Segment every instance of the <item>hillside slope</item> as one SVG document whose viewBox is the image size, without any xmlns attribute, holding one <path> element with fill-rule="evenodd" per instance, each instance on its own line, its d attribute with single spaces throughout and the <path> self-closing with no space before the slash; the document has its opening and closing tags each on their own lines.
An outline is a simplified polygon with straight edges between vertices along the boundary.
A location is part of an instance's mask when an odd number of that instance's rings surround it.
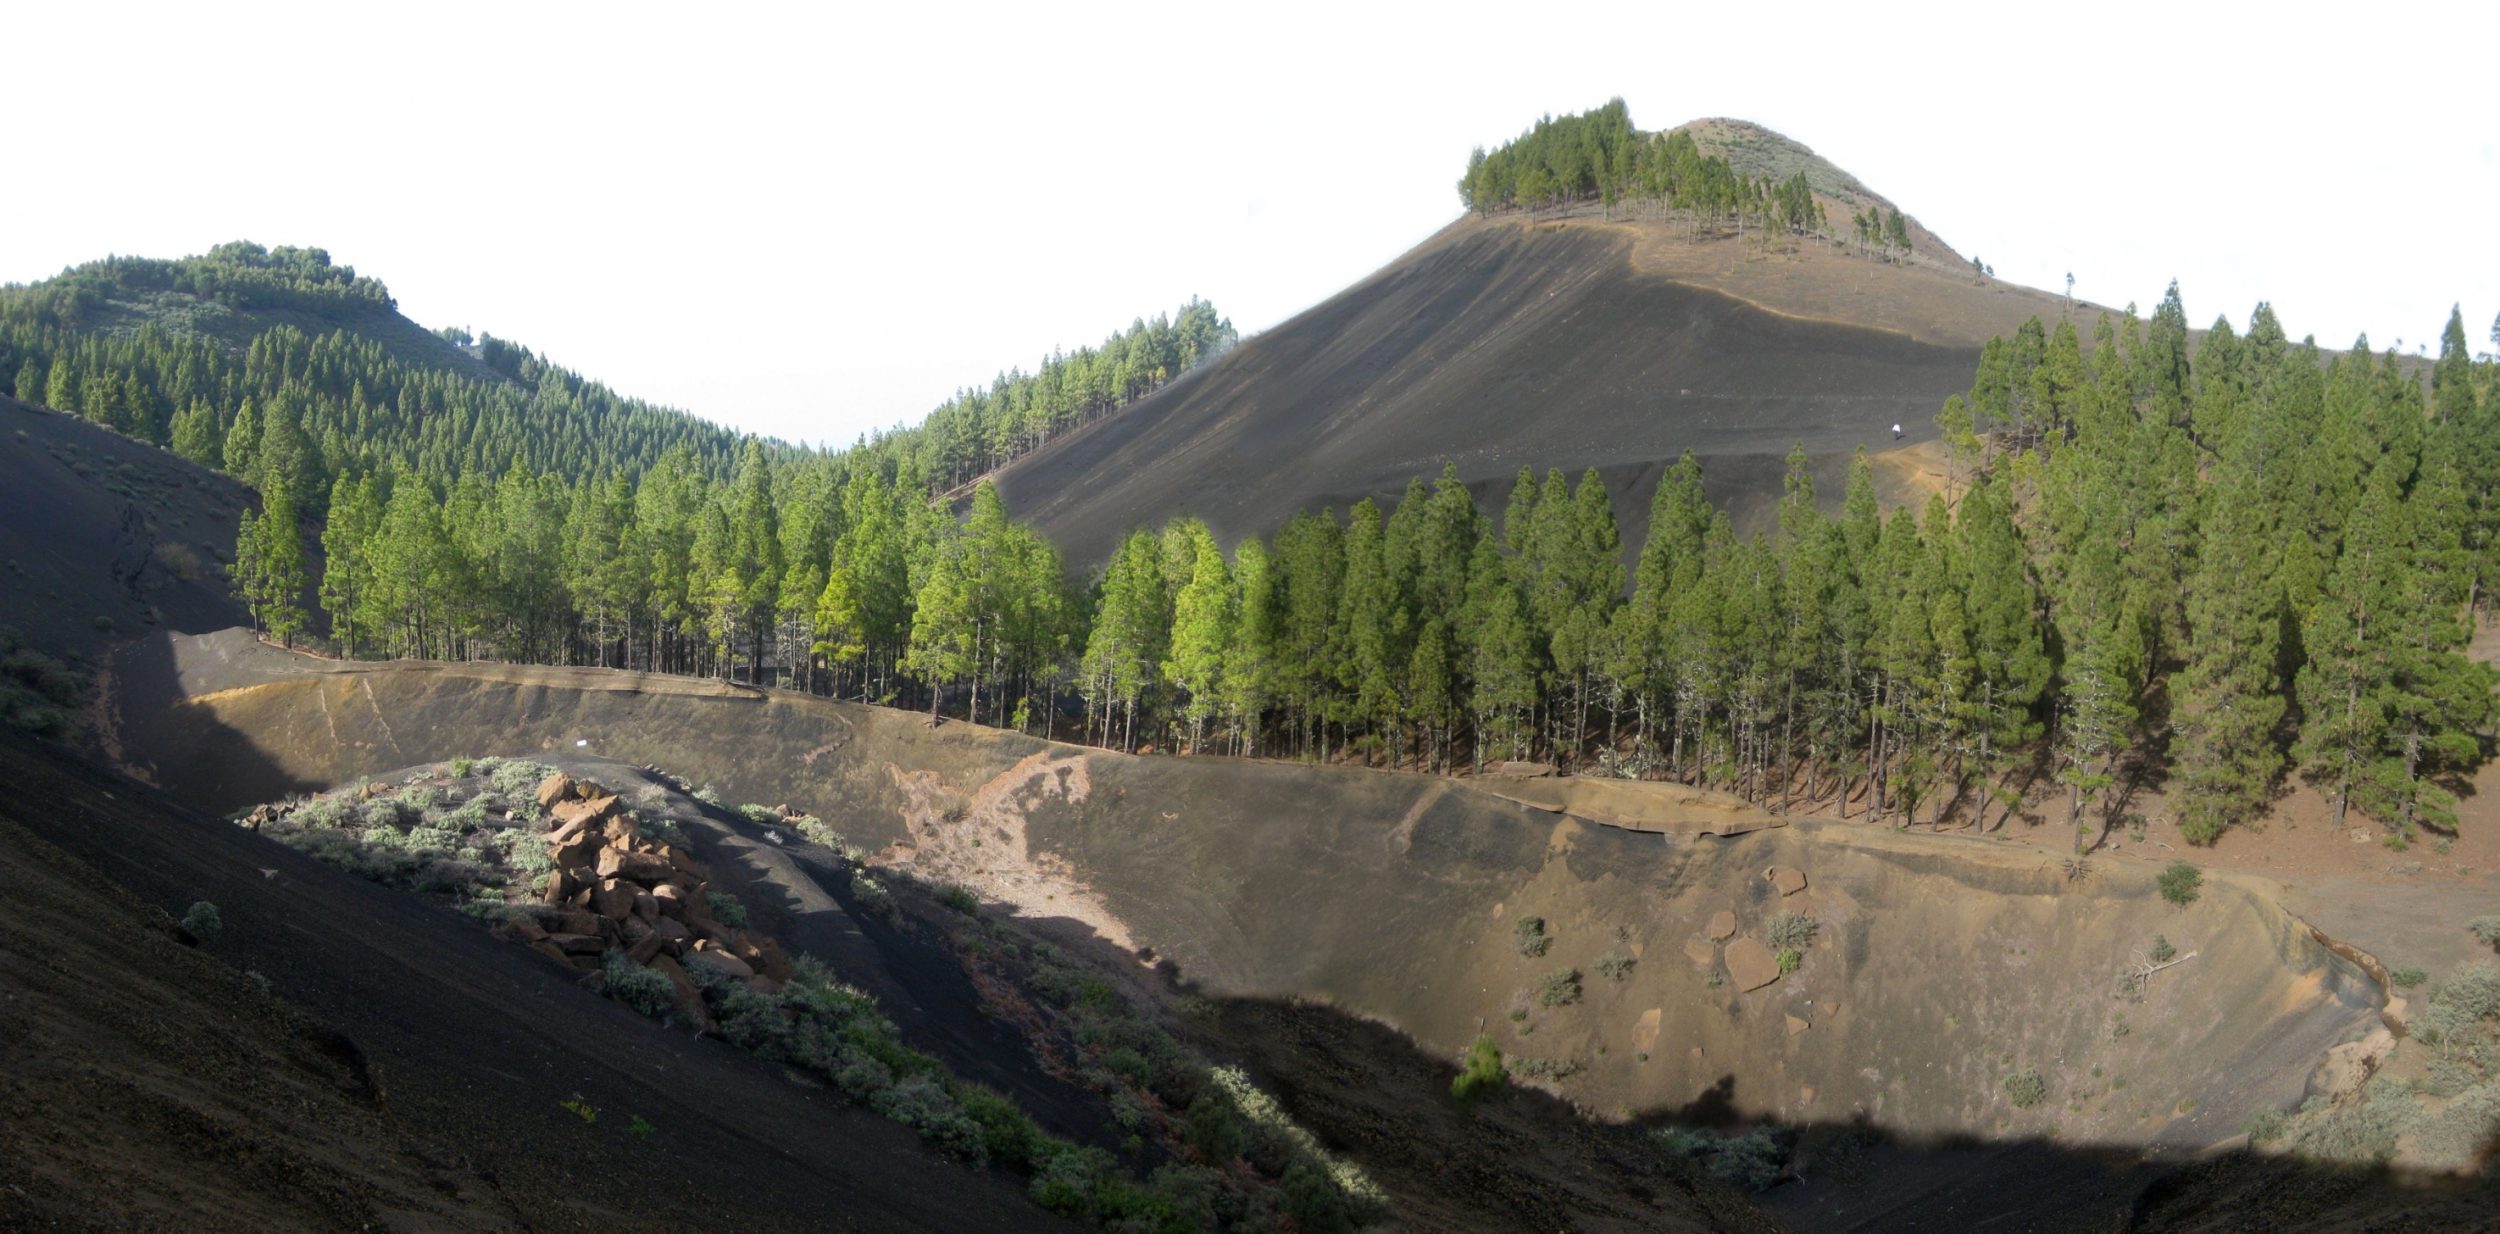
<svg viewBox="0 0 2500 1234">
<path fill-rule="evenodd" d="M 0 573 L 0 626 L 16 627 L 32 645 L 57 653 L 92 655 L 120 637 L 160 628 L 199 634 L 249 621 L 232 594 L 225 568 L 233 553 L 238 518 L 257 502 L 243 485 L 172 454 L 66 415 L 0 396 L 0 546 Z"/>
<path fill-rule="evenodd" d="M 1767 509 L 1785 453 L 1800 441 L 1834 483 L 1852 450 L 1890 451 L 1934 438 L 1932 416 L 1948 395 L 1968 389 L 1982 342 L 2036 312 L 2053 316 L 2064 302 L 2007 285 L 1856 258 L 1815 240 L 1794 251 L 1763 253 L 1742 240 L 1692 240 L 1677 220 L 1606 220 L 1590 208 L 1570 217 L 1463 219 L 1368 278 L 1122 413 L 1011 463 L 997 478 L 1010 508 L 1054 536 L 1074 564 L 1092 565 L 1128 530 L 1182 512 L 1205 517 L 1223 539 L 1267 533 L 1298 510 L 1389 494 L 1451 462 L 1480 495 L 1504 489 L 1519 467 L 1600 468 L 1631 542 L 1637 540 L 1658 470 L 1687 448 L 1705 458 L 1714 499 L 1731 505 L 1741 527 Z"/>
<path fill-rule="evenodd" d="M 243 1229 L 1061 1229 L 1010 1181 L 965 1170 L 929 1153 L 910 1132 L 719 1043 L 665 1030 L 573 983 L 573 975 L 433 904 L 356 878 L 52 748 L 0 732 L 0 835 L 43 841 L 6 847 L 14 910 L 8 986 L 20 996 L 0 1018 L 12 1059 L 0 1109 L 0 1185 L 17 1197 L 0 1209 L 0 1227 L 50 1229 L 171 1228 Z M 215 903 L 224 924 L 207 958 L 146 927 L 140 903 L 176 914 L 195 899 Z M 570 1099 L 607 1113 L 593 1123 L 558 1104 Z M 628 1132 L 635 1115 L 655 1129 L 647 1137 Z M 264 973 L 267 993 L 241 974 Z"/>
</svg>

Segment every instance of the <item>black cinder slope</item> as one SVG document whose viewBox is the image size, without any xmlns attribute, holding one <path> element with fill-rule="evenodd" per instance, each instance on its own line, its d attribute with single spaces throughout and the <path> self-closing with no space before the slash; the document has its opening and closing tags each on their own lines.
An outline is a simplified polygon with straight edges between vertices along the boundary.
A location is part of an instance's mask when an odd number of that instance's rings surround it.
<svg viewBox="0 0 2500 1234">
<path fill-rule="evenodd" d="M 1606 470 L 1633 539 L 1646 503 L 1637 476 L 1688 449 L 1753 476 L 1799 443 L 1821 458 L 1931 439 L 1936 408 L 1971 382 L 1979 341 L 1922 342 L 1904 333 L 1794 315 L 1640 267 L 1634 256 L 1651 229 L 1583 221 L 1540 225 L 1470 220 L 1455 224 L 1387 268 L 1117 416 L 1054 443 L 1006 468 L 998 481 L 1010 508 L 1048 531 L 1079 566 L 1100 561 L 1126 530 L 1180 513 L 1205 517 L 1223 539 L 1267 533 L 1298 510 L 1401 488 L 1409 477 L 1437 475 L 1446 461 L 1480 488 L 1507 481 L 1520 467 Z M 1951 288 L 1932 274 L 1815 255 L 1837 278 L 1912 279 Z"/>
<path fill-rule="evenodd" d="M 106 938 L 8 949 L 9 989 L 45 996 L 8 1005 L 10 1071 L 0 1099 L 30 1115 L 0 1120 L 0 1173 L 12 1192 L 0 1228 L 333 1228 L 690 1230 L 1059 1229 L 1008 1177 L 977 1174 L 934 1157 L 909 1132 L 723 1044 L 669 1031 L 570 982 L 568 974 L 437 906 L 349 876 L 59 750 L 0 732 L 0 830 L 40 841 L 9 849 L 11 889 L 69 887 L 46 902 L 67 931 L 102 919 Z M 195 900 L 216 904 L 222 924 L 212 950 L 227 972 L 130 923 L 132 899 L 179 914 Z M 267 1057 L 286 1069 L 250 1092 L 168 1084 L 165 1072 L 214 1079 Z M 63 981 L 21 980 L 17 967 L 77 955 L 88 965 Z M 97 1161 L 96 1143 L 129 1143 L 138 1163 Z M 265 973 L 276 998 L 255 994 L 236 970 Z M 310 1091 L 311 1096 L 272 1100 L 266 1088 Z M 569 1100 L 599 1112 L 594 1122 L 563 1106 Z"/>
</svg>

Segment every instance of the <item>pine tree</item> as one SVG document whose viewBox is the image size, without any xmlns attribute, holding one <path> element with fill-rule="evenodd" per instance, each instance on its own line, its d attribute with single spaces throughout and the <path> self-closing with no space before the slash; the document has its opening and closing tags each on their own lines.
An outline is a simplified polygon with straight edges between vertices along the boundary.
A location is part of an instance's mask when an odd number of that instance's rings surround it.
<svg viewBox="0 0 2500 1234">
<path fill-rule="evenodd" d="M 1278 648 L 1282 633 L 1280 580 L 1273 558 L 1259 539 L 1251 536 L 1236 547 L 1234 570 L 1239 599 L 1231 646 L 1226 653 L 1222 681 L 1224 705 L 1246 753 L 1256 756 L 1265 714 L 1275 696 L 1279 674 Z"/>
<path fill-rule="evenodd" d="M 2049 681 L 2051 669 L 2039 626 L 2037 597 L 2027 572 L 2022 541 L 1995 483 L 1981 483 L 1965 499 L 1957 515 L 1956 530 L 1966 586 L 1963 596 L 1973 671 L 1964 697 L 1971 714 L 1981 776 L 1992 777 L 2006 770 L 2006 761 L 2041 733 L 2033 711 Z"/>
<path fill-rule="evenodd" d="M 1353 705 L 1349 716 L 1395 736 L 1404 703 L 1399 686 L 1408 656 L 1403 650 L 1409 615 L 1401 605 L 1386 562 L 1383 523 L 1376 504 L 1366 497 L 1351 510 L 1344 541 L 1345 571 L 1338 625 L 1346 633 L 1335 677 Z"/>
<path fill-rule="evenodd" d="M 283 645 L 290 646 L 306 624 L 300 597 L 306 585 L 300 531 L 292 496 L 282 480 L 264 489 L 261 515 L 255 518 L 247 511 L 239 527 L 236 555 L 236 585 L 257 626 Z"/>
<path fill-rule="evenodd" d="M 2189 636 L 2184 667 L 2174 675 L 2173 797 L 2183 835 L 2193 843 L 2210 844 L 2226 829 L 2251 819 L 2266 803 L 2283 760 L 2274 732 L 2285 708 L 2276 667 L 2285 612 L 2284 598 L 2274 582 L 2273 538 L 2246 462 L 2234 459 L 2216 479 L 2212 514 L 2206 525 L 2195 574 L 2187 589 L 2185 613 Z"/>
<path fill-rule="evenodd" d="M 320 582 L 319 601 L 330 620 L 331 633 L 343 655 L 353 658 L 361 654 L 366 639 L 374 632 L 368 626 L 374 568 L 371 552 L 383 518 L 378 488 L 371 475 L 355 481 L 343 476 L 336 481 L 322 538 L 324 569 Z"/>
<path fill-rule="evenodd" d="M 1164 679 L 1184 695 L 1184 714 L 1190 726 L 1189 749 L 1202 751 L 1206 723 L 1217 714 L 1221 701 L 1219 690 L 1228 650 L 1234 646 L 1236 607 L 1234 579 L 1211 536 L 1198 542 L 1191 578 L 1176 595 L 1168 653 L 1161 666 Z"/>
<path fill-rule="evenodd" d="M 1480 769 L 1494 739 L 1501 739 L 1504 758 L 1524 758 L 1523 727 L 1536 698 L 1537 668 L 1526 610 L 1512 581 L 1511 572 L 1489 538 L 1478 541 L 1470 564 L 1469 605 L 1461 621 L 1466 675 L 1471 683 L 1469 702 L 1477 738 L 1475 762 Z"/>
</svg>

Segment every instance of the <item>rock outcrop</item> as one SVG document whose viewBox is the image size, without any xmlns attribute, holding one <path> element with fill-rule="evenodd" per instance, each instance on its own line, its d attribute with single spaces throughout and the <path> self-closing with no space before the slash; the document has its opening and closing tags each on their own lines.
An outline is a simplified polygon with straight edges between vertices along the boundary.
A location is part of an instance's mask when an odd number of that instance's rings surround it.
<svg viewBox="0 0 2500 1234">
<path fill-rule="evenodd" d="M 643 833 L 640 822 L 618 795 L 560 772 L 542 781 L 535 794 L 546 815 L 545 847 L 554 866 L 541 880 L 538 921 L 514 920 L 502 928 L 509 937 L 585 973 L 601 971 L 607 951 L 669 978 L 681 1009 L 704 1023 L 702 998 L 689 969 L 701 969 L 770 993 L 793 975 L 790 961 L 775 941 L 719 921 L 711 908 L 709 870 L 688 852 Z"/>
</svg>

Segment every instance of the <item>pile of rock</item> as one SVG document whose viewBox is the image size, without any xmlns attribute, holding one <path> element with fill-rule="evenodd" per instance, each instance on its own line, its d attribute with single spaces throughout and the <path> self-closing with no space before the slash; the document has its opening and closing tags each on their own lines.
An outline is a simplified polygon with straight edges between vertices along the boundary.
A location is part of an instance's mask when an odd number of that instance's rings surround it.
<svg viewBox="0 0 2500 1234">
<path fill-rule="evenodd" d="M 555 868 L 546 875 L 539 900 L 548 909 L 537 920 L 515 919 L 505 929 L 537 951 L 586 973 L 601 969 L 605 952 L 621 951 L 626 960 L 666 975 L 678 992 L 679 1006 L 693 1019 L 707 1024 L 702 999 L 688 969 L 707 968 L 769 994 L 791 977 L 791 963 L 775 941 L 719 921 L 709 900 L 709 871 L 685 851 L 642 833 L 638 820 L 619 798 L 599 785 L 558 773 L 543 781 L 535 794 L 546 815 L 548 852 Z"/>
<path fill-rule="evenodd" d="M 265 803 L 257 806 L 247 815 L 236 821 L 248 830 L 259 831 L 262 826 L 285 819 L 295 811 L 296 803 L 290 802 Z"/>
</svg>

